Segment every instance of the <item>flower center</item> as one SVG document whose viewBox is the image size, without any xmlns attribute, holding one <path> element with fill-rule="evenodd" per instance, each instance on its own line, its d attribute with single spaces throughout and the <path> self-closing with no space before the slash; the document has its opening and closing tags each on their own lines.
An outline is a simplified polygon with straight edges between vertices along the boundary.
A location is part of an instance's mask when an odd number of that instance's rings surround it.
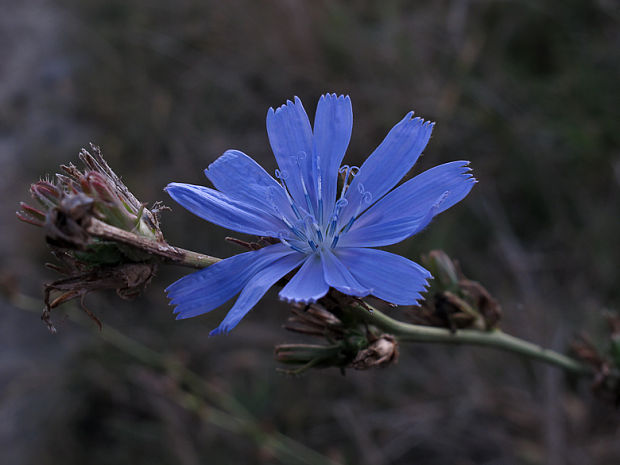
<svg viewBox="0 0 620 465">
<path fill-rule="evenodd" d="M 344 181 L 339 196 L 328 215 L 324 215 L 324 205 L 322 195 L 322 180 L 320 172 L 320 157 L 315 157 L 312 169 L 315 199 L 310 195 L 304 173 L 304 163 L 307 156 L 305 152 L 300 152 L 295 159 L 298 166 L 299 179 L 292 179 L 287 171 L 276 169 L 275 175 L 283 189 L 294 216 L 293 218 L 278 209 L 277 202 L 272 200 L 273 207 L 277 215 L 286 225 L 286 229 L 273 234 L 284 244 L 296 251 L 307 254 L 318 253 L 322 250 L 336 247 L 341 236 L 349 230 L 366 205 L 370 204 L 372 197 L 371 193 L 365 190 L 363 184 L 358 184 L 359 200 L 355 213 L 344 227 L 338 225 L 343 210 L 349 203 L 345 195 L 350 186 L 352 179 L 359 173 L 359 167 L 344 165 L 338 170 Z M 295 201 L 291 193 L 291 183 L 295 183 L 300 187 L 303 198 L 301 204 Z"/>
</svg>

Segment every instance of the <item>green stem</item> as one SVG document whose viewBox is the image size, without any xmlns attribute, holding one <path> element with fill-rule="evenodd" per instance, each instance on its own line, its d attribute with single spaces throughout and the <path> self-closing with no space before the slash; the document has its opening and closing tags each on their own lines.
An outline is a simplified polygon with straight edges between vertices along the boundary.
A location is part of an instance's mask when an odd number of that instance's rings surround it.
<svg viewBox="0 0 620 465">
<path fill-rule="evenodd" d="M 453 332 L 448 329 L 410 324 L 393 319 L 373 307 L 372 312 L 357 304 L 349 307 L 349 311 L 367 323 L 397 337 L 400 341 L 429 343 L 462 344 L 474 345 L 491 347 L 514 353 L 552 365 L 578 375 L 592 375 L 591 368 L 572 358 L 557 352 L 510 335 L 498 330 L 486 331 L 462 329 Z"/>
</svg>

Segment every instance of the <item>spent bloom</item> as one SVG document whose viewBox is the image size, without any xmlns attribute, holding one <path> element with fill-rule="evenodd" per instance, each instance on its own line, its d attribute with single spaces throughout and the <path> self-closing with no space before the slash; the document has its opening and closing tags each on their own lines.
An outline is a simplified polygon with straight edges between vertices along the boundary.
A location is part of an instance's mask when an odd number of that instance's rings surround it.
<svg viewBox="0 0 620 465">
<path fill-rule="evenodd" d="M 43 320 L 51 331 L 56 332 L 51 318 L 51 311 L 66 302 L 79 298 L 82 309 L 101 327 L 100 320 L 85 307 L 84 300 L 86 295 L 97 290 L 114 289 L 121 298 L 132 299 L 138 296 L 147 286 L 156 272 L 158 264 L 151 252 L 135 245 L 152 244 L 159 250 L 169 248 L 160 229 L 158 217 L 159 206 L 149 209 L 133 195 L 105 161 L 99 148 L 91 144 L 91 153 L 84 148 L 78 155 L 84 166 L 82 171 L 72 164 L 61 165 L 62 173 L 57 173 L 52 180 L 41 180 L 31 185 L 30 191 L 36 206 L 21 203 L 17 216 L 20 220 L 43 228 L 50 251 L 57 260 L 57 264 L 46 265 L 62 274 L 61 278 L 45 285 Z"/>
<path fill-rule="evenodd" d="M 373 248 L 397 243 L 421 231 L 435 216 L 458 202 L 468 194 L 475 182 L 465 161 L 456 161 L 434 167 L 394 188 L 413 166 L 428 142 L 434 125 L 409 113 L 393 127 L 383 141 L 360 167 L 341 165 L 352 131 L 352 105 L 349 97 L 326 94 L 319 99 L 313 128 L 300 100 L 296 98 L 277 109 L 270 108 L 267 115 L 267 133 L 279 168 L 272 177 L 250 157 L 238 150 L 228 150 L 204 171 L 215 188 L 171 182 L 166 189 L 173 199 L 191 212 L 208 221 L 238 232 L 274 238 L 280 241 L 260 249 L 236 255 L 182 278 L 166 289 L 178 318 L 188 318 L 213 310 L 239 294 L 238 298 L 220 325 L 211 335 L 230 331 L 274 284 L 295 269 L 299 268 L 278 295 L 284 300 L 297 303 L 314 302 L 324 296 L 331 287 L 345 294 L 358 297 L 370 295 L 398 305 L 416 304 L 431 275 L 425 268 L 401 256 Z"/>
</svg>

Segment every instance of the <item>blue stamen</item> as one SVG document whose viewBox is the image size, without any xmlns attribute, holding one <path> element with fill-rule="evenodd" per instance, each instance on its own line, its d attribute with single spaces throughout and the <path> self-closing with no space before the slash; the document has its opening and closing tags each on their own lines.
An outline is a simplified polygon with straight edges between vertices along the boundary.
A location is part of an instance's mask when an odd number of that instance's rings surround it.
<svg viewBox="0 0 620 465">
<path fill-rule="evenodd" d="M 349 176 L 354 177 L 359 173 L 359 167 L 355 166 L 343 165 L 338 171 L 340 174 L 345 173 L 345 176 L 341 192 L 340 198 L 343 198 L 349 186 L 348 179 L 349 181 Z"/>
<path fill-rule="evenodd" d="M 281 180 L 284 191 L 288 201 L 295 215 L 299 219 L 303 218 L 302 217 L 290 194 L 285 180 L 288 178 L 288 174 L 286 171 L 282 171 L 282 172 L 278 169 L 275 170 L 275 175 L 277 179 Z M 280 212 L 280 216 L 284 216 L 281 214 Z"/>
<path fill-rule="evenodd" d="M 297 228 L 294 226 L 290 226 L 292 227 L 289 227 L 294 234 L 301 240 L 304 241 L 306 240 L 306 236 Z"/>
<path fill-rule="evenodd" d="M 285 240 L 285 235 L 283 232 L 279 232 L 278 235 L 279 240 L 285 245 L 294 250 L 301 253 L 306 253 L 308 252 L 299 247 L 293 244 L 286 239 Z"/>
<path fill-rule="evenodd" d="M 340 199 L 344 198 L 345 191 L 346 193 L 348 179 L 351 169 L 349 165 L 344 165 L 339 168 L 338 172 L 339 174 L 343 174 L 344 173 L 345 175 L 342 188 L 341 191 Z"/>
<path fill-rule="evenodd" d="M 305 198 L 309 213 L 315 217 L 314 210 L 305 182 L 303 174 L 304 172 L 304 167 L 302 166 L 302 162 L 306 157 L 306 153 L 302 151 L 298 155 L 296 160 L 300 171 L 300 178 L 302 190 Z"/>
<path fill-rule="evenodd" d="M 310 213 L 311 214 L 314 216 L 314 211 L 310 197 L 305 187 L 305 185 L 303 181 L 302 182 L 302 186 L 304 190 L 304 194 L 306 201 L 307 206 Z"/>
<path fill-rule="evenodd" d="M 348 232 L 351 227 L 356 219 L 357 219 L 356 216 L 353 216 L 349 221 L 345 227 L 342 231 L 342 233 L 344 233 Z"/>
<path fill-rule="evenodd" d="M 290 196 L 287 191 L 287 197 L 289 198 L 290 204 L 294 213 L 298 219 L 301 219 L 302 217 L 295 204 L 292 200 Z"/>
<path fill-rule="evenodd" d="M 316 231 L 318 239 L 319 242 L 323 242 L 323 236 L 320 227 L 319 228 L 318 224 L 315 224 Z"/>
<path fill-rule="evenodd" d="M 318 214 L 319 218 L 318 219 L 319 224 L 323 224 L 323 210 L 322 187 L 322 180 L 320 166 L 320 157 L 317 153 L 315 160 L 314 168 L 315 172 L 315 178 L 317 181 L 317 192 Z"/>
<path fill-rule="evenodd" d="M 292 249 L 298 252 L 305 254 L 306 252 L 306 251 L 296 246 L 286 242 L 283 242 L 284 244 L 288 246 Z"/>
<path fill-rule="evenodd" d="M 331 221 L 328 227 L 327 235 L 329 236 L 333 234 L 335 231 L 339 216 L 341 209 L 347 205 L 348 201 L 344 198 L 340 198 L 335 204 L 334 211 Z"/>
<path fill-rule="evenodd" d="M 348 232 L 353 224 L 359 216 L 365 203 L 366 204 L 370 204 L 372 201 L 372 194 L 368 191 L 365 190 L 364 186 L 360 183 L 358 186 L 358 191 L 361 195 L 359 204 L 355 214 L 352 217 L 344 228 L 343 227 L 342 233 Z"/>
</svg>

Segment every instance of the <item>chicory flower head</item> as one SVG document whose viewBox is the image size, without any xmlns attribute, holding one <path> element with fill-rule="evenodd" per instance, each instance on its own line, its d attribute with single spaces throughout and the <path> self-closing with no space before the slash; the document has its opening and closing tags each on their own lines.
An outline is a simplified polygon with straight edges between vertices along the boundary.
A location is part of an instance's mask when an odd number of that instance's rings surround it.
<svg viewBox="0 0 620 465">
<path fill-rule="evenodd" d="M 341 165 L 352 132 L 352 108 L 349 96 L 329 94 L 320 97 L 313 128 L 298 97 L 275 110 L 270 108 L 267 115 L 267 131 L 279 168 L 272 177 L 250 157 L 240 151 L 228 150 L 204 171 L 215 188 L 171 182 L 166 189 L 174 200 L 193 213 L 206 220 L 235 231 L 279 239 L 279 243 L 234 256 L 182 278 L 166 289 L 178 318 L 188 318 L 213 310 L 240 293 L 235 303 L 222 322 L 210 335 L 230 331 L 274 284 L 293 270 L 300 268 L 279 293 L 281 299 L 293 302 L 313 302 L 325 295 L 331 287 L 348 295 L 360 297 L 372 295 L 397 305 L 416 304 L 432 275 L 420 265 L 398 255 L 371 248 L 398 243 L 422 230 L 438 214 L 460 201 L 468 194 L 475 182 L 465 160 L 438 165 L 393 189 L 414 164 L 428 142 L 434 125 L 409 113 L 393 127 L 384 140 L 360 167 Z M 338 187 L 339 174 L 345 179 L 342 187 Z"/>
</svg>

